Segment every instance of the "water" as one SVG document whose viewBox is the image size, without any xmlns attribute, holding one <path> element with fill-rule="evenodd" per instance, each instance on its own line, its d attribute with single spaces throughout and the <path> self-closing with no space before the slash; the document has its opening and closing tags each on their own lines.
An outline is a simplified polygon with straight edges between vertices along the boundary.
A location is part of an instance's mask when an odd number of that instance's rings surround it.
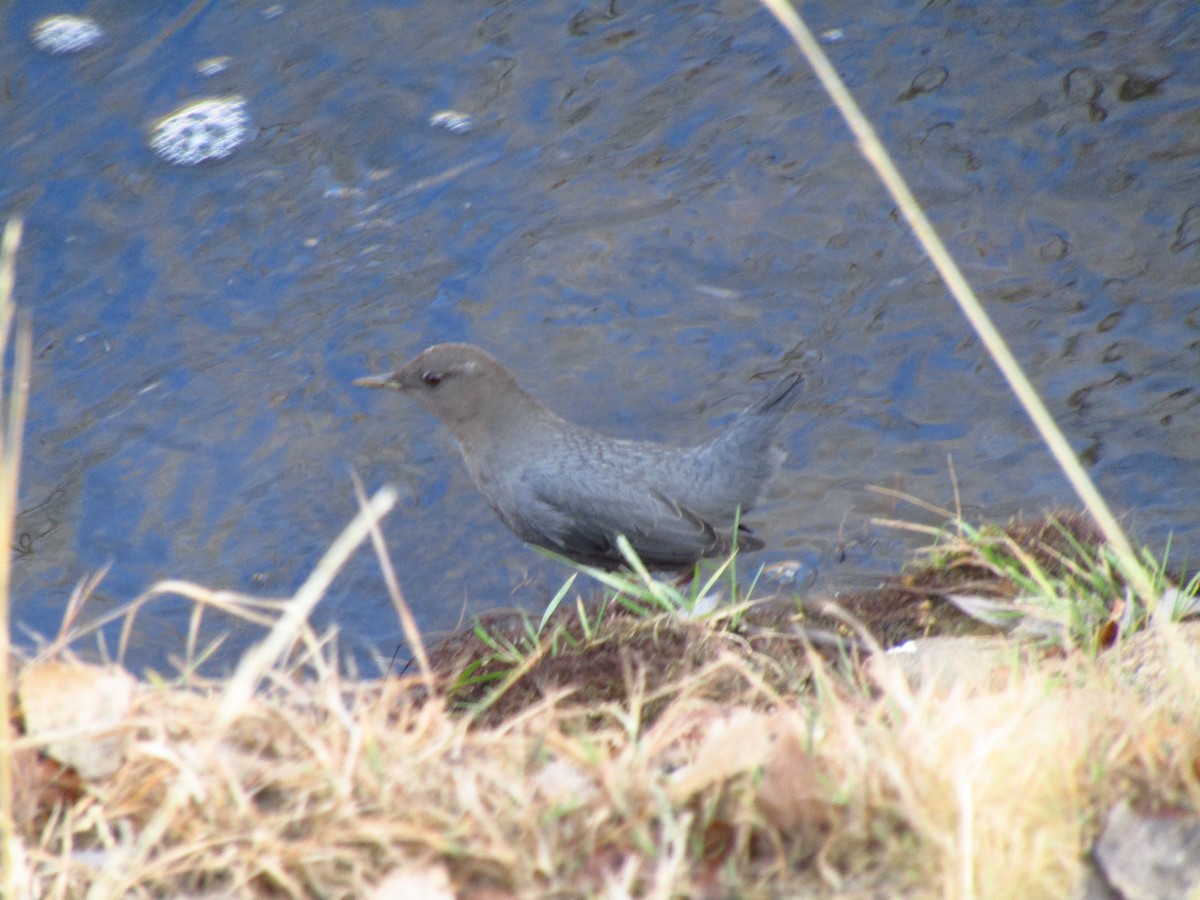
<svg viewBox="0 0 1200 900">
<path fill-rule="evenodd" d="M 390 368 L 437 340 L 470 340 L 491 349 L 557 412 L 614 434 L 692 441 L 756 397 L 781 365 L 798 362 L 808 374 L 804 403 L 786 437 L 791 459 L 751 522 L 769 545 L 756 561 L 802 560 L 821 591 L 868 583 L 901 565 L 916 538 L 872 523 L 874 516 L 939 519 L 868 490 L 876 484 L 952 506 L 951 458 L 967 516 L 1002 520 L 1075 500 L 781 29 L 753 3 L 632 4 L 312 2 L 269 5 L 183 3 L 96 7 L 100 42 L 70 57 L 37 51 L 28 36 L 42 9 L 9 8 L 0 45 L 0 213 L 27 218 L 16 297 L 34 321 L 35 353 L 14 587 L 16 628 L 52 635 L 76 581 L 111 564 L 90 609 L 100 615 L 169 576 L 270 597 L 292 593 L 355 510 L 351 472 L 371 487 L 398 482 L 404 501 L 385 524 L 391 557 L 423 629 L 432 635 L 492 606 L 541 607 L 566 574 L 509 535 L 473 490 L 445 431 L 401 398 L 351 388 L 353 377 Z M 1110 501 L 1142 540 L 1194 561 L 1200 532 L 1197 384 L 1200 367 L 1200 155 L 1196 141 L 1200 15 L 1187 3 L 1065 3 L 1047 9 L 993 4 L 806 4 L 804 11 L 928 211 Z M 156 120 L 197 98 L 244 96 L 250 138 L 226 159 L 182 168 L 158 159 L 147 146 Z M 360 660 L 389 655 L 401 635 L 376 562 L 361 550 L 316 613 Z M 136 670 L 180 655 L 190 604 L 168 597 L 143 612 L 128 659 Z M 256 633 L 240 624 L 215 661 L 226 666 Z M 456 133 L 429 120 L 444 109 L 470 116 L 471 128 Z"/>
</svg>

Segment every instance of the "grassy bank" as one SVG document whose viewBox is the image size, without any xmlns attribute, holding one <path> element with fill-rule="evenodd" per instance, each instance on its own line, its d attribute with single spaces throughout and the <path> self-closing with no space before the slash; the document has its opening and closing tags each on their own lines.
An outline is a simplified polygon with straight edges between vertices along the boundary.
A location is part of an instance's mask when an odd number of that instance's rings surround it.
<svg viewBox="0 0 1200 900">
<path fill-rule="evenodd" d="M 272 634 L 228 680 L 188 675 L 152 684 L 74 661 L 64 647 L 16 668 L 17 732 L 47 703 L 59 711 L 49 731 L 13 737 L 12 889 L 30 896 L 612 896 L 1071 896 L 1088 873 L 1088 852 L 1111 806 L 1121 798 L 1154 808 L 1197 808 L 1200 737 L 1200 631 L 1137 606 L 1081 519 L 948 532 L 904 574 L 875 592 L 824 602 L 775 597 L 705 609 L 705 590 L 678 591 L 630 575 L 599 596 L 589 581 L 563 591 L 546 619 L 491 621 L 435 646 L 392 678 L 349 681 L 339 674 L 333 640 L 310 631 L 302 611 L 332 570 L 317 573 L 278 616 Z M 386 504 L 377 500 L 347 532 L 342 550 L 367 537 Z M 107 721 L 94 719 L 100 694 L 128 699 Z M 1164 592 L 1184 612 L 1196 583 L 1175 594 Z M 729 593 L 727 576 L 707 587 Z"/>
</svg>

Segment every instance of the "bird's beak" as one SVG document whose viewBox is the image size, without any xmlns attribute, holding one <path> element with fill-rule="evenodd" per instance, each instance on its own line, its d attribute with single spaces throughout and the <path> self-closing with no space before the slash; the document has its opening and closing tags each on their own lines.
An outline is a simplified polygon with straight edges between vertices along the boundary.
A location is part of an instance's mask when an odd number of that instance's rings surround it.
<svg viewBox="0 0 1200 900">
<path fill-rule="evenodd" d="M 399 383 L 393 372 L 387 374 L 368 376 L 355 379 L 352 383 L 353 386 L 372 388 L 386 388 L 399 389 Z"/>
</svg>

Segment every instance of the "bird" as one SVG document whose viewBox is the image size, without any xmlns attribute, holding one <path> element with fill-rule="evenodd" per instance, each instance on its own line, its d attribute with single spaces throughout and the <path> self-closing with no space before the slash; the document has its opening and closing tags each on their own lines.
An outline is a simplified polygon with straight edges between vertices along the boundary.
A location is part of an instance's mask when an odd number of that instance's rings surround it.
<svg viewBox="0 0 1200 900">
<path fill-rule="evenodd" d="M 741 515 L 752 508 L 766 482 L 777 472 L 786 454 L 771 443 L 784 417 L 796 401 L 803 378 L 799 371 L 788 371 L 765 394 L 704 443 L 686 446 L 611 437 L 561 418 L 522 387 L 514 376 L 490 353 L 469 343 L 441 343 L 430 347 L 393 372 L 354 379 L 354 386 L 395 390 L 411 398 L 450 429 L 473 482 L 503 524 L 524 541 L 586 566 L 612 571 L 628 565 L 617 541 L 622 534 L 648 569 L 687 573 L 703 558 L 726 555 L 734 548 L 745 551 L 761 549 L 764 543 L 741 523 Z"/>
</svg>

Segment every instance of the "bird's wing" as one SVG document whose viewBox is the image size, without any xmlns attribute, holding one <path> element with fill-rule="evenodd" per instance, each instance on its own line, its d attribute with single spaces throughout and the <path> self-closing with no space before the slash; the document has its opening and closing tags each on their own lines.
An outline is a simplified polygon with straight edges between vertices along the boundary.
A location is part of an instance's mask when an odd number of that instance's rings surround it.
<svg viewBox="0 0 1200 900">
<path fill-rule="evenodd" d="M 560 480 L 552 485 L 531 483 L 535 497 L 552 515 L 544 521 L 554 523 L 543 536 L 547 545 L 569 557 L 599 565 L 618 565 L 624 560 L 616 544 L 617 535 L 624 534 L 642 561 L 652 568 L 689 568 L 701 557 L 727 552 L 730 546 L 729 537 L 720 533 L 705 519 L 656 490 L 623 493 L 618 503 L 605 495 L 573 485 L 566 489 Z"/>
</svg>

